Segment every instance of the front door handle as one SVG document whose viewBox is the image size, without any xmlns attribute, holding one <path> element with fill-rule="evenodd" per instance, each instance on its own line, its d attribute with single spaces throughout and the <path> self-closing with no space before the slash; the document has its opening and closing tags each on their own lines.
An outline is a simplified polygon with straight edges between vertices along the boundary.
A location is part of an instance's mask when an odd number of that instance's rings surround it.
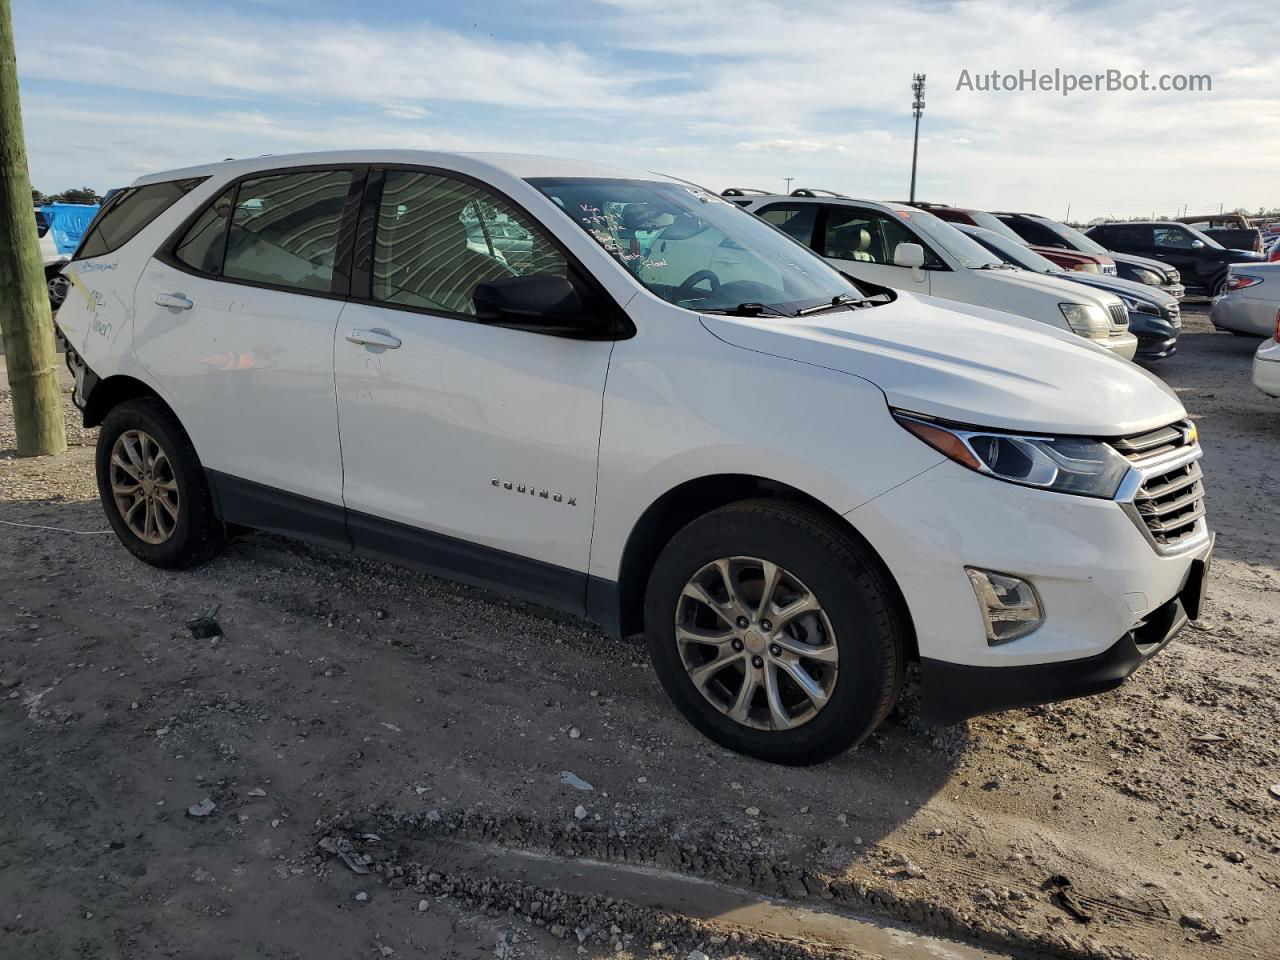
<svg viewBox="0 0 1280 960">
<path fill-rule="evenodd" d="M 401 340 L 389 334 L 375 331 L 363 330 L 353 330 L 344 338 L 349 342 L 356 344 L 389 349 L 395 349 L 401 347 Z"/>
<path fill-rule="evenodd" d="M 179 294 L 163 294 L 157 294 L 154 298 L 154 302 L 160 306 L 182 310 L 190 310 L 193 306 L 193 301 Z"/>
</svg>

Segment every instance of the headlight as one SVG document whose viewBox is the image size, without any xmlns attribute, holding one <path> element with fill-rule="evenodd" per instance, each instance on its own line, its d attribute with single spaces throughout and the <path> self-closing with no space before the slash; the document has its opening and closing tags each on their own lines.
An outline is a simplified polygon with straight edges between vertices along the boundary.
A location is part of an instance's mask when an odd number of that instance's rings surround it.
<svg viewBox="0 0 1280 960">
<path fill-rule="evenodd" d="M 1096 274 L 1099 272 L 1098 265 L 1092 262 L 1082 262 L 1074 268 L 1076 271 Z"/>
<path fill-rule="evenodd" d="M 1059 308 L 1074 333 L 1087 338 L 1106 338 L 1110 331 L 1110 323 L 1106 314 L 1097 306 L 1073 303 L 1060 303 Z"/>
<path fill-rule="evenodd" d="M 1154 272 L 1143 268 L 1135 268 L 1133 278 L 1137 281 L 1149 285 L 1158 286 L 1162 285 L 1162 278 Z"/>
<path fill-rule="evenodd" d="M 1154 304 L 1126 296 L 1122 294 L 1117 294 L 1124 303 L 1128 311 L 1140 313 L 1155 316 L 1161 316 L 1160 308 Z"/>
<path fill-rule="evenodd" d="M 899 424 L 948 458 L 970 469 L 1013 483 L 1060 492 L 1106 499 L 1113 498 L 1130 467 L 1128 461 L 1105 443 L 1090 438 L 1027 436 L 943 423 L 903 411 L 894 411 L 893 415 Z"/>
</svg>

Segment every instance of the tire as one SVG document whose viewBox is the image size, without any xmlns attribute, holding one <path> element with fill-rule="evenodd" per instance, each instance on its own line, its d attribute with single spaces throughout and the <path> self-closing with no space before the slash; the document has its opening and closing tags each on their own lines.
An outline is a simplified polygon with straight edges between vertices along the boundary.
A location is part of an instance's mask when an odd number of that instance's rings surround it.
<svg viewBox="0 0 1280 960">
<path fill-rule="evenodd" d="M 876 728 L 893 707 L 902 686 L 910 627 L 895 590 L 870 551 L 850 532 L 811 508 L 781 501 L 750 500 L 720 508 L 688 524 L 673 537 L 655 563 L 645 593 L 645 637 L 660 682 L 676 706 L 697 729 L 721 746 L 770 762 L 799 766 L 825 761 L 860 742 Z M 781 569 L 768 611 L 760 603 L 768 563 Z M 824 703 L 806 695 L 787 663 L 801 666 L 813 689 L 822 689 Z M 749 614 L 749 630 L 741 628 L 724 584 L 733 579 L 740 612 Z M 821 609 L 801 616 L 788 615 L 808 595 Z M 757 682 L 746 699 L 743 695 L 749 665 Z M 688 638 L 714 634 L 716 644 L 708 647 Z M 822 662 L 795 655 L 797 650 L 814 653 Z M 731 603 L 714 611 L 705 600 Z"/>
<path fill-rule="evenodd" d="M 226 541 L 223 528 L 216 516 L 204 471 L 189 438 L 174 415 L 157 398 L 145 397 L 122 402 L 106 415 L 97 439 L 96 464 L 98 490 L 110 525 L 124 545 L 138 560 L 163 569 L 181 569 L 196 566 L 213 557 Z M 113 464 L 113 452 L 118 454 L 125 467 Z M 150 496 L 153 502 L 138 504 Z M 127 512 L 126 503 L 136 508 Z"/>
</svg>

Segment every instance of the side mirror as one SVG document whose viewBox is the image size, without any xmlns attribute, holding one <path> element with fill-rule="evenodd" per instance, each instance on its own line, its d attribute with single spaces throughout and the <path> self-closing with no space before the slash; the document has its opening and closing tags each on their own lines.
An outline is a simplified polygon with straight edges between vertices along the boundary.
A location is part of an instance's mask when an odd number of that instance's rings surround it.
<svg viewBox="0 0 1280 960">
<path fill-rule="evenodd" d="M 901 242 L 895 247 L 894 260 L 895 265 L 910 268 L 913 282 L 923 283 L 925 279 L 920 269 L 925 263 L 925 253 L 923 248 L 919 243 Z"/>
<path fill-rule="evenodd" d="M 1205 244 L 1201 241 L 1197 239 L 1193 239 L 1190 245 L 1191 249 L 1197 250 L 1205 248 Z"/>
<path fill-rule="evenodd" d="M 476 284 L 472 297 L 476 310 L 476 320 L 488 324 L 549 334 L 590 336 L 597 334 L 573 284 L 566 278 L 549 274 L 535 274 L 527 276 L 514 276 Z"/>
</svg>

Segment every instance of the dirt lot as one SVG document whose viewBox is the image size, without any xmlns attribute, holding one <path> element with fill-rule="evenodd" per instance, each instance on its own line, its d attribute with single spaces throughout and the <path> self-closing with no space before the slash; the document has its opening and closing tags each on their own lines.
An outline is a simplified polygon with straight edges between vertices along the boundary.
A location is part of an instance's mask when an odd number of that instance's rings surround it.
<svg viewBox="0 0 1280 960">
<path fill-rule="evenodd" d="M 1154 369 L 1176 387 L 1201 427 L 1217 555 L 1206 616 L 1119 691 L 1090 700 L 998 715 L 935 731 L 920 726 L 910 697 L 870 743 L 833 763 L 804 771 L 771 767 L 718 750 L 692 731 L 667 703 L 636 644 L 610 642 L 586 626 L 462 587 L 267 536 L 250 535 L 198 573 L 168 574 L 135 563 L 106 531 L 92 477 L 92 432 L 75 428 L 65 457 L 15 461 L 8 393 L 0 399 L 0 522 L 0 537 L 0 957 L 686 957 L 697 947 L 712 957 L 1014 955 L 1276 958 L 1280 947 L 1280 786 L 1280 560 L 1275 498 L 1280 468 L 1280 401 L 1268 401 L 1247 382 L 1252 341 L 1214 333 L 1190 310 L 1181 354 Z M 986 948 L 953 947 L 847 919 L 848 914 L 896 919 Z M 195 639 L 186 621 L 215 605 L 224 636 Z M 207 817 L 188 811 L 208 798 Z"/>
</svg>

